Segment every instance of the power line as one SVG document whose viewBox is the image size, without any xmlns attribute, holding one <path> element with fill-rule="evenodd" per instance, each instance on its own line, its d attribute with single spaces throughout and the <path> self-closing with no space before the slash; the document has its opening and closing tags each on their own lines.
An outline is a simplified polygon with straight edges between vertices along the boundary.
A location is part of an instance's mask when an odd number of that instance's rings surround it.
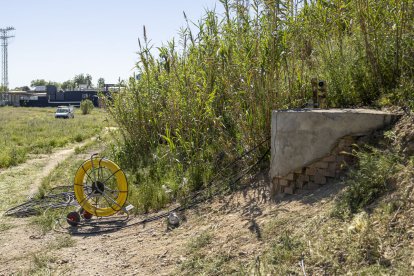
<svg viewBox="0 0 414 276">
<path fill-rule="evenodd" d="M 3 89 L 8 89 L 8 43 L 8 39 L 13 37 L 15 36 L 9 35 L 7 33 L 16 29 L 13 27 L 7 27 L 5 28 L 1 28 L 0 31 L 0 38 L 2 42 L 1 44 L 2 48 L 2 83 Z"/>
</svg>

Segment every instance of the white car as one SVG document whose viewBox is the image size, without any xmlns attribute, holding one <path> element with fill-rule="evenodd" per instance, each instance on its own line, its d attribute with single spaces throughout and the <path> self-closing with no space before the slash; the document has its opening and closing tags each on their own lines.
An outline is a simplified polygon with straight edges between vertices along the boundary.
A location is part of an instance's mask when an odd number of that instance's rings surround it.
<svg viewBox="0 0 414 276">
<path fill-rule="evenodd" d="M 56 111 L 55 114 L 55 118 L 63 118 L 67 119 L 70 118 L 74 118 L 74 113 L 73 106 L 59 106 Z"/>
</svg>

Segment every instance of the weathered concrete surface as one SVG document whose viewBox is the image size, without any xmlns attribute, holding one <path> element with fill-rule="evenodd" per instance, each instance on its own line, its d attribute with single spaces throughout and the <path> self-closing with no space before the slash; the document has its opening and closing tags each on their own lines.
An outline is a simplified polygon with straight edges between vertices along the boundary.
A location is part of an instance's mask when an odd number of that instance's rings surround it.
<svg viewBox="0 0 414 276">
<path fill-rule="evenodd" d="M 397 119 L 399 115 L 374 110 L 362 109 L 303 109 L 297 110 L 273 111 L 272 116 L 271 135 L 271 158 L 270 175 L 272 179 L 275 177 L 282 177 L 293 171 L 306 166 L 319 159 L 329 154 L 336 144 L 338 139 L 347 135 L 364 135 L 368 134 L 374 130 L 383 128 Z"/>
</svg>

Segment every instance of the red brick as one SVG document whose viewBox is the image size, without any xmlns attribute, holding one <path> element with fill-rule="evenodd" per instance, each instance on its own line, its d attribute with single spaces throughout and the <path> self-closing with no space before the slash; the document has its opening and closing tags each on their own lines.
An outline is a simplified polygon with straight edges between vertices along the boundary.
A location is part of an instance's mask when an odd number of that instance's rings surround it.
<svg viewBox="0 0 414 276">
<path fill-rule="evenodd" d="M 315 175 L 317 172 L 317 168 L 313 167 L 307 167 L 306 170 L 306 175 L 310 175 L 308 176 Z"/>
<path fill-rule="evenodd" d="M 326 184 L 326 177 L 322 175 L 318 174 L 316 175 L 315 176 L 315 183 L 318 184 Z"/>
<path fill-rule="evenodd" d="M 341 150 L 337 145 L 331 152 L 332 155 L 336 157 L 337 153 L 338 155 Z"/>
<path fill-rule="evenodd" d="M 335 177 L 335 170 L 333 170 L 333 171 L 328 168 L 326 169 L 318 169 L 317 174 L 317 175 L 321 175 L 327 177 Z"/>
<path fill-rule="evenodd" d="M 295 185 L 295 187 L 300 189 L 303 188 L 303 187 L 305 183 L 305 182 L 298 179 L 297 178 Z"/>
<path fill-rule="evenodd" d="M 326 162 L 318 161 L 320 162 L 315 162 L 317 163 L 312 164 L 313 167 L 325 169 L 326 167 L 327 169 L 329 164 Z"/>
<path fill-rule="evenodd" d="M 274 196 L 281 193 L 280 189 L 281 191 L 280 187 L 281 188 L 279 184 L 279 179 L 277 178 L 273 178 L 271 189 L 271 195 Z"/>
<path fill-rule="evenodd" d="M 355 139 L 349 136 L 348 137 L 344 137 L 339 140 L 338 146 L 341 147 L 345 147 L 350 146 L 355 143 Z"/>
<path fill-rule="evenodd" d="M 294 180 L 295 178 L 293 173 L 291 173 L 289 174 L 282 178 L 289 180 Z"/>
<path fill-rule="evenodd" d="M 327 162 L 335 162 L 336 160 L 336 159 L 335 155 L 330 155 L 325 157 L 320 161 Z"/>
<path fill-rule="evenodd" d="M 286 186 L 288 187 L 284 187 L 284 193 L 289 194 L 294 194 L 294 187 L 292 186 Z"/>
<path fill-rule="evenodd" d="M 298 189 L 296 188 L 294 192 L 296 193 L 294 194 L 301 194 L 305 192 L 305 190 L 300 188 Z"/>
<path fill-rule="evenodd" d="M 303 175 L 298 176 L 297 180 L 299 180 L 303 182 L 308 182 L 309 180 L 309 175 L 305 175 L 301 174 Z"/>
<path fill-rule="evenodd" d="M 289 185 L 289 181 L 286 179 L 279 179 L 279 184 L 282 186 L 288 186 Z"/>
</svg>

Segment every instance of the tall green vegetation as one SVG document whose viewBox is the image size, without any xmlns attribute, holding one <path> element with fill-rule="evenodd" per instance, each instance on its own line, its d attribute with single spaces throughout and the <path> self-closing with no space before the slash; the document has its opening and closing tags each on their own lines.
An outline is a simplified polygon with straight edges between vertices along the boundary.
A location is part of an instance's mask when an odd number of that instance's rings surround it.
<svg viewBox="0 0 414 276">
<path fill-rule="evenodd" d="M 356 0 L 340 1 L 252 0 L 250 6 L 242 5 L 242 1 L 220 0 L 224 8 L 224 14 L 220 15 L 213 10 L 206 11 L 204 17 L 195 24 L 195 31 L 189 26 L 193 25 L 184 14 L 186 25 L 180 30 L 178 40 L 174 39 L 159 48 L 157 56 L 144 29 L 143 39 L 139 41 L 137 69 L 142 73 L 139 80 L 131 78 L 126 90 L 113 97 L 113 105 L 108 109 L 120 127 L 123 139 L 117 153 L 124 166 L 132 168 L 136 172 L 137 180 L 145 180 L 145 189 L 158 190 L 158 198 L 165 198 L 165 194 L 158 188 L 166 183 L 180 190 L 193 190 L 202 187 L 208 178 L 226 162 L 269 136 L 271 111 L 275 109 L 296 108 L 303 106 L 311 97 L 310 79 L 314 77 L 328 81 L 327 103 L 332 107 L 342 107 L 393 104 L 402 104 L 414 107 L 413 56 L 414 14 L 412 0 Z"/>
</svg>

